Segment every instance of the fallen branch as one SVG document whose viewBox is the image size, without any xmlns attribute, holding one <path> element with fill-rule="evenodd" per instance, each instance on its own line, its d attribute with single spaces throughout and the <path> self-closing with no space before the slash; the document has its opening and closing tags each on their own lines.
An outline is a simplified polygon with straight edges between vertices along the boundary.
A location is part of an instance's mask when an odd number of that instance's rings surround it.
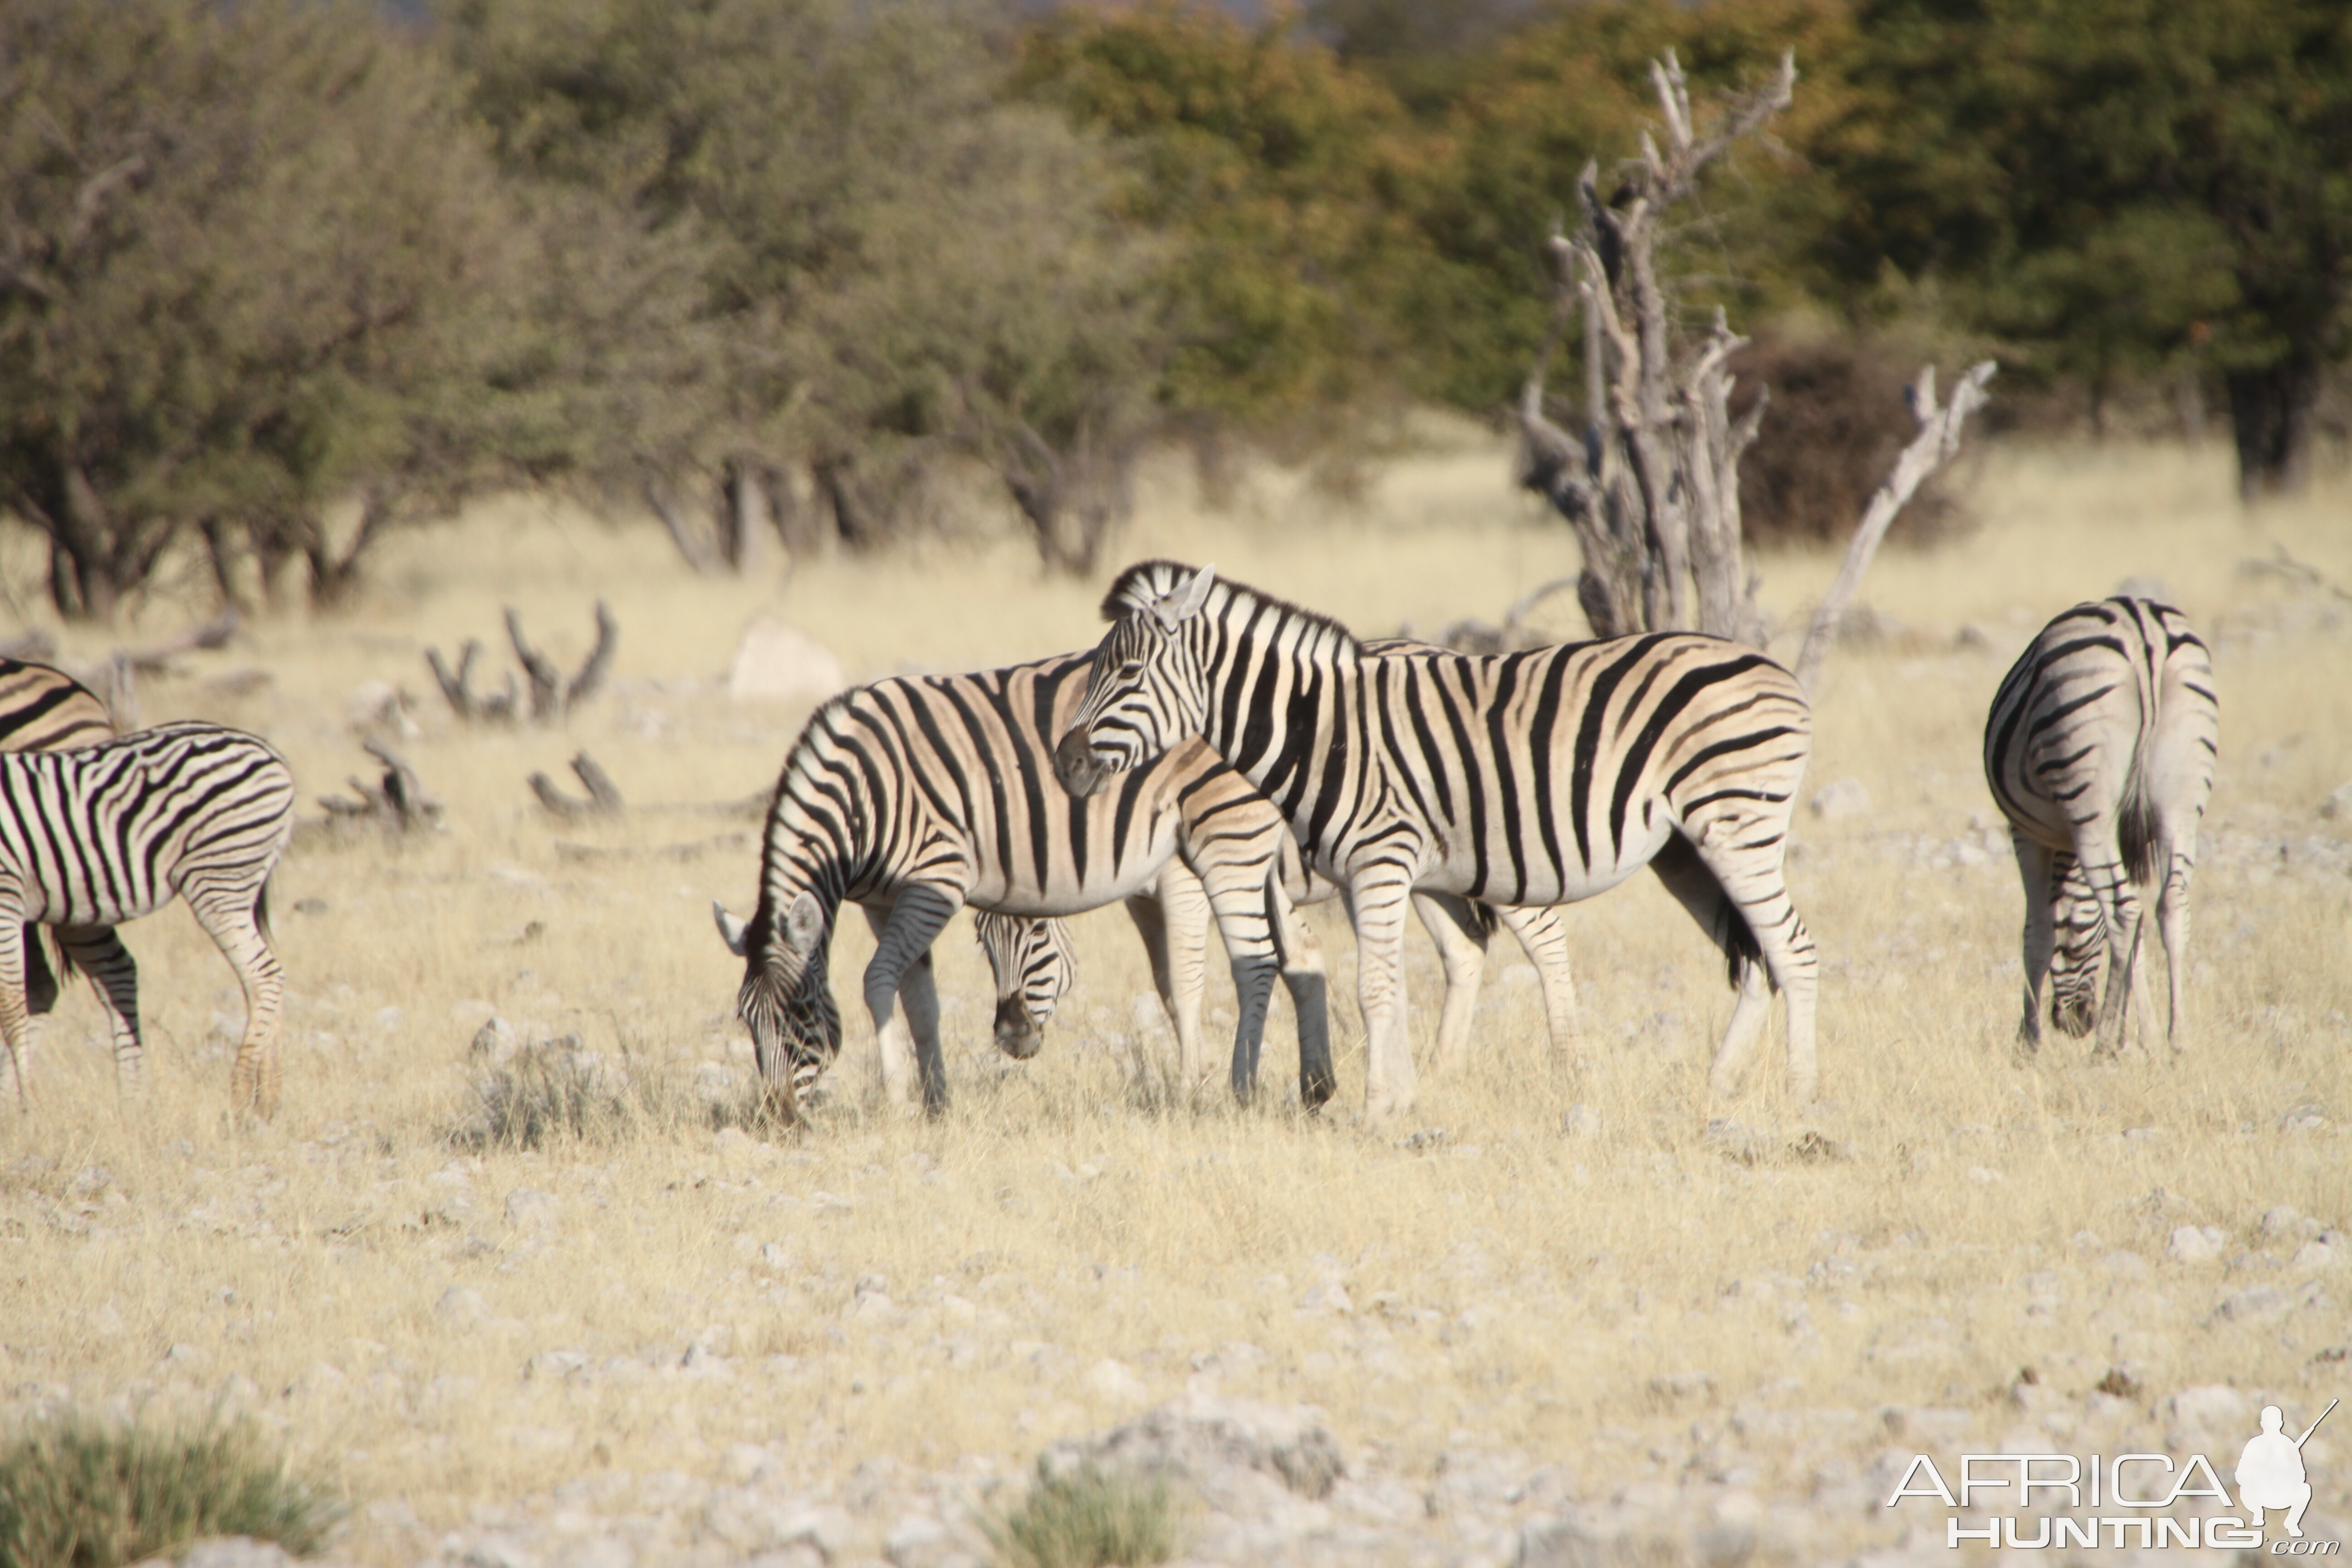
<svg viewBox="0 0 2352 1568">
<path fill-rule="evenodd" d="M 556 839 L 553 847 L 559 858 L 574 862 L 605 862 L 641 858 L 654 858 L 677 862 L 696 860 L 711 852 L 738 853 L 751 847 L 752 835 L 738 832 L 719 835 L 705 840 L 656 847 L 614 846 L 593 846 Z"/>
<path fill-rule="evenodd" d="M 576 674 L 567 679 L 554 662 L 525 638 L 518 611 L 509 606 L 504 613 L 509 642 L 529 684 L 530 719 L 541 725 L 557 722 L 596 693 L 609 674 L 617 648 L 618 624 L 608 605 L 601 600 L 595 605 L 596 642 Z M 462 646 L 457 668 L 452 672 L 436 648 L 428 648 L 425 657 L 444 696 L 459 718 L 467 722 L 511 724 L 519 721 L 524 712 L 521 693 L 512 671 L 507 673 L 503 691 L 478 693 L 473 687 L 474 669 L 482 651 L 480 642 L 470 638 Z"/>
<path fill-rule="evenodd" d="M 353 774 L 347 781 L 357 799 L 349 800 L 335 796 L 319 797 L 331 818 L 341 821 L 373 820 L 404 833 L 436 826 L 445 809 L 444 804 L 425 792 L 416 773 L 399 753 L 379 740 L 369 739 L 363 748 L 385 766 L 381 781 L 373 784 Z"/>
<path fill-rule="evenodd" d="M 592 817 L 616 816 L 625 809 L 625 801 L 608 773 L 583 750 L 572 758 L 569 766 L 589 792 L 586 802 L 568 795 L 544 773 L 532 773 L 527 783 L 544 807 L 562 820 L 574 821 Z"/>
<path fill-rule="evenodd" d="M 1921 484 L 1957 453 L 1966 417 L 1987 401 L 1984 387 L 1997 371 L 1995 362 L 1984 361 L 1973 367 L 1954 384 L 1949 404 L 1939 408 L 1936 396 L 1934 366 L 1925 367 L 1906 395 L 1920 431 L 1899 457 L 1891 474 L 1873 496 L 1831 589 L 1815 612 L 1794 668 L 1798 680 L 1809 694 L 1816 690 L 1821 668 L 1835 638 L 1838 626 L 1894 519 Z"/>
<path fill-rule="evenodd" d="M 476 693 L 472 689 L 473 671 L 483 648 L 478 639 L 468 638 L 462 647 L 457 668 L 453 673 L 445 664 L 437 647 L 426 649 L 425 659 L 446 700 L 460 719 L 467 722 L 513 724 L 518 715 L 520 696 L 512 672 L 508 673 L 503 693 Z"/>
</svg>

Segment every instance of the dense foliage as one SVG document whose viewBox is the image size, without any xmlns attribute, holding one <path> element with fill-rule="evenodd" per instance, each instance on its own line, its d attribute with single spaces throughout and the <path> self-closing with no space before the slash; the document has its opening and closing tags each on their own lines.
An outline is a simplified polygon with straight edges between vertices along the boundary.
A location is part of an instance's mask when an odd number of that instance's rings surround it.
<svg viewBox="0 0 2352 1568">
<path fill-rule="evenodd" d="M 867 547 L 922 525 L 929 477 L 951 459 L 995 473 L 1053 566 L 1087 572 L 1125 509 L 1136 454 L 1171 433 L 1328 439 L 1405 402 L 1496 413 L 1517 394 L 1553 307 L 1550 233 L 1588 160 L 1611 174 L 1656 114 L 1649 62 L 1673 49 L 1702 94 L 1752 81 L 1793 49 L 1801 79 L 1775 142 L 1738 153 L 1668 256 L 1690 321 L 1724 304 L 1745 328 L 1972 337 L 2096 412 L 2136 385 L 2208 386 L 2229 408 L 2249 492 L 2301 481 L 2324 384 L 2352 350 L 2352 16 L 2333 0 L 1324 0 L 1251 25 L 1197 0 L 995 10 L 939 0 L 453 0 L 424 16 L 345 0 L 29 0 L 0 9 L 0 509 L 48 542 L 59 611 L 104 618 L 181 542 L 200 542 L 227 597 L 276 593 L 294 564 L 314 599 L 347 593 L 386 529 L 442 515 L 485 485 L 553 482 L 653 510 L 713 570 L 746 559 L 746 529 Z"/>
</svg>

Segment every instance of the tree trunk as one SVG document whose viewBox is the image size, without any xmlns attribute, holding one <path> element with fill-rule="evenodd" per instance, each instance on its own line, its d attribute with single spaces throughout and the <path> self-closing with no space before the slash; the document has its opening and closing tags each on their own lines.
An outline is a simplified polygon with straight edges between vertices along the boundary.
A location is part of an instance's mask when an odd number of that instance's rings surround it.
<svg viewBox="0 0 2352 1568">
<path fill-rule="evenodd" d="M 2300 351 L 2272 365 L 2228 372 L 2225 378 L 2239 465 L 2241 499 L 2250 501 L 2265 495 L 2297 493 L 2304 489 L 2309 478 L 2311 447 L 2322 377 L 2322 366 L 2316 354 Z"/>
<path fill-rule="evenodd" d="M 728 461 L 723 484 L 726 505 L 727 532 L 721 546 L 726 563 L 739 575 L 750 574 L 763 563 L 767 541 L 772 527 L 766 487 L 757 459 L 740 457 Z"/>
</svg>

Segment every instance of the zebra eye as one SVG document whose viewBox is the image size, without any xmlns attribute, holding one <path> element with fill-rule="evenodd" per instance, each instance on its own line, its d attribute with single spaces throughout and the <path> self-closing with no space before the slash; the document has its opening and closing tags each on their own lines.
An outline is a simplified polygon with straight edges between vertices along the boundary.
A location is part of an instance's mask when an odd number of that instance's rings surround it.
<svg viewBox="0 0 2352 1568">
<path fill-rule="evenodd" d="M 1130 659 L 1121 664 L 1118 672 L 1119 678 L 1125 679 L 1136 679 L 1140 678 L 1144 668 L 1142 661 Z"/>
</svg>

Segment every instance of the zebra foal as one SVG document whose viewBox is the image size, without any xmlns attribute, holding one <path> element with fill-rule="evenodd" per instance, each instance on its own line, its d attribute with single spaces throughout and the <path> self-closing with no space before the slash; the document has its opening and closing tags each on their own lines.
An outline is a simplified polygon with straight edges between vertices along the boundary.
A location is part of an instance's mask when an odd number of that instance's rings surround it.
<svg viewBox="0 0 2352 1568">
<path fill-rule="evenodd" d="M 2079 1037 L 2098 1028 L 2098 1053 L 2120 1047 L 2132 994 L 2147 998 L 2146 976 L 2137 972 L 2142 912 L 2136 887 L 2161 879 L 2155 908 L 2168 973 L 2168 1039 L 2177 1050 L 2185 1044 L 2184 987 L 2189 924 L 2189 885 L 2218 748 L 2218 708 L 2207 647 L 2177 608 L 2150 600 L 2120 596 L 2077 605 L 2051 620 L 2004 678 L 1990 708 L 1984 740 L 1984 766 L 1990 790 L 2009 821 L 2025 893 L 2022 1044 L 2039 1044 L 2042 979 L 2052 976 L 2053 1022 L 2062 1032 Z M 2101 970 L 2107 973 L 2104 1000 L 2096 1000 Z"/>
<path fill-rule="evenodd" d="M 1421 651 L 1371 652 L 1337 622 L 1192 567 L 1151 561 L 1124 572 L 1103 604 L 1112 626 L 1096 651 L 1086 696 L 1056 750 L 1057 774 L 1080 795 L 1192 736 L 1202 737 L 1282 809 L 1313 868 L 1345 886 L 1360 945 L 1360 994 L 1368 1033 L 1368 1117 L 1400 1113 L 1417 1092 L 1403 1015 L 1402 918 L 1413 892 L 1433 890 L 1502 907 L 1546 907 L 1591 898 L 1648 864 L 1727 954 L 1739 994 L 1712 1070 L 1715 1092 L 1729 1092 L 1769 1010 L 1765 972 L 1787 1000 L 1790 1093 L 1802 1103 L 1816 1096 L 1813 1018 L 1819 961 L 1781 877 L 1789 821 L 1810 748 L 1811 713 L 1792 676 L 1756 651 L 1705 636 L 1663 634 L 1486 657 Z"/>
<path fill-rule="evenodd" d="M 277 1034 L 283 972 L 268 942 L 266 882 L 291 837 L 295 797 L 294 779 L 283 760 L 258 738 L 210 724 L 176 722 L 73 752 L 0 753 L 0 1026 L 8 1046 L 20 1109 L 33 1106 L 24 921 L 51 924 L 68 958 L 96 981 L 113 1034 L 119 1084 L 131 1095 L 142 1089 L 143 1047 L 139 1025 L 135 964 L 113 928 L 183 898 L 239 976 L 249 1015 L 232 1073 L 232 1105 L 273 1115 L 280 1095 Z"/>
</svg>

